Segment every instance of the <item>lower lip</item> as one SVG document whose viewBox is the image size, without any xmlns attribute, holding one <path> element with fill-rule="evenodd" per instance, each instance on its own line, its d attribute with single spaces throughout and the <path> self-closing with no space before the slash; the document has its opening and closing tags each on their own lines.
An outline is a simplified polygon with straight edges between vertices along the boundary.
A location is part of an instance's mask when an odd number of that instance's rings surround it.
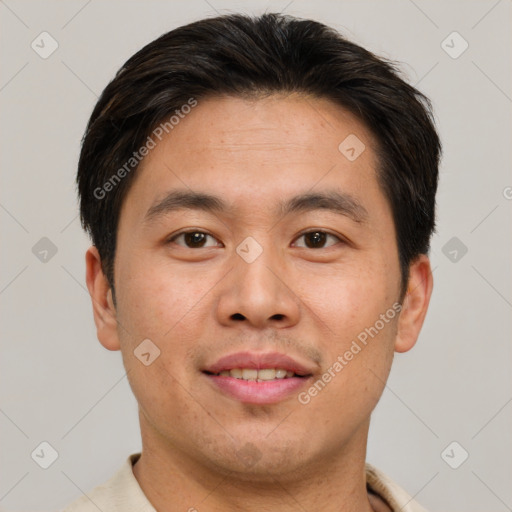
<svg viewBox="0 0 512 512">
<path fill-rule="evenodd" d="M 285 399 L 298 392 L 300 388 L 304 387 L 309 379 L 305 377 L 295 377 L 258 382 L 224 376 L 205 374 L 212 383 L 225 394 L 241 402 L 262 405 L 277 403 Z"/>
</svg>

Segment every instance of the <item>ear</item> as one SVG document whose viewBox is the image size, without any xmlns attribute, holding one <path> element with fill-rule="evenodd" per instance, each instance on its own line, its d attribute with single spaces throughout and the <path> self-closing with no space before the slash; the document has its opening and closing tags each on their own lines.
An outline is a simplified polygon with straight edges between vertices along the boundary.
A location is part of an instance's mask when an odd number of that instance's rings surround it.
<svg viewBox="0 0 512 512">
<path fill-rule="evenodd" d="M 102 268 L 100 255 L 96 247 L 92 246 L 86 251 L 86 282 L 91 297 L 93 309 L 94 319 L 96 326 L 98 339 L 103 346 L 109 350 L 120 350 L 120 344 L 117 331 L 117 327 L 116 310 L 112 298 L 112 291 Z"/>
<path fill-rule="evenodd" d="M 428 308 L 433 287 L 433 278 L 429 259 L 427 255 L 420 255 L 410 264 L 408 286 L 406 295 L 404 299 L 398 323 L 398 327 L 395 345 L 395 351 L 400 353 L 408 351 L 415 345 L 424 321 Z"/>
</svg>

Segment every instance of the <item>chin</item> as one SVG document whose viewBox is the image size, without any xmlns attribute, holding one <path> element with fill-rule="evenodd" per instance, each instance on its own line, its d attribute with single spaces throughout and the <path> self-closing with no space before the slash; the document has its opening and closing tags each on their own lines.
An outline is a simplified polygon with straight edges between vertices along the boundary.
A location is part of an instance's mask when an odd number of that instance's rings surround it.
<svg viewBox="0 0 512 512">
<path fill-rule="evenodd" d="M 266 429 L 264 433 L 253 432 L 235 436 L 239 441 L 235 448 L 231 439 L 218 440 L 214 445 L 210 444 L 208 451 L 204 451 L 202 455 L 209 463 L 216 472 L 220 472 L 238 480 L 265 483 L 288 480 L 288 477 L 295 479 L 302 473 L 306 474 L 307 470 L 324 460 L 330 450 L 323 446 L 317 446 L 309 433 L 305 432 L 294 436 L 289 432 L 282 432 L 280 436 L 275 433 L 269 434 L 270 430 Z"/>
<path fill-rule="evenodd" d="M 230 453 L 230 458 L 227 460 L 225 454 L 222 459 L 215 462 L 224 469 L 231 477 L 241 481 L 249 481 L 255 483 L 262 483 L 275 482 L 276 479 L 282 480 L 286 480 L 288 475 L 296 475 L 302 471 L 304 471 L 305 463 L 304 455 L 292 450 L 276 448 L 261 450 L 254 444 L 248 442 L 234 453 Z"/>
</svg>

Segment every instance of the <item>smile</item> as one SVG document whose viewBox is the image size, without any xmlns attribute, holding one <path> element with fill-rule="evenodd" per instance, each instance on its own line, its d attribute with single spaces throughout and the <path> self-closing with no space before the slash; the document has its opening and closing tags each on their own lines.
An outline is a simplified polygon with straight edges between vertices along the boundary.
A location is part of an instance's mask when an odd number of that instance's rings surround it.
<svg viewBox="0 0 512 512">
<path fill-rule="evenodd" d="M 277 379 L 283 379 L 298 376 L 293 371 L 284 369 L 267 368 L 261 369 L 246 368 L 242 369 L 238 368 L 233 368 L 235 369 L 221 371 L 218 375 L 222 377 L 231 377 L 248 381 L 254 381 L 258 382 L 269 381 Z"/>
<path fill-rule="evenodd" d="M 216 362 L 201 370 L 216 391 L 229 398 L 243 403 L 263 405 L 278 403 L 290 397 L 301 390 L 306 385 L 316 368 L 308 361 L 299 361 L 285 354 L 278 353 L 246 352 L 241 352 L 222 357 Z"/>
</svg>

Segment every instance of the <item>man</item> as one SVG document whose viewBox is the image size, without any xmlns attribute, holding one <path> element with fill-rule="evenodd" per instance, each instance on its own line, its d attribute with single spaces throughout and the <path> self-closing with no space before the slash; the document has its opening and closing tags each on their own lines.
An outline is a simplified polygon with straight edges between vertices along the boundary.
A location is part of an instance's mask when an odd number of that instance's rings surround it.
<svg viewBox="0 0 512 512">
<path fill-rule="evenodd" d="M 365 461 L 370 415 L 381 396 L 395 353 L 413 348 L 426 314 L 433 285 L 427 250 L 434 226 L 440 145 L 427 99 L 399 77 L 394 67 L 317 22 L 273 14 L 252 18 L 237 14 L 199 21 L 167 33 L 129 59 L 103 93 L 94 110 L 83 141 L 78 173 L 82 223 L 94 241 L 86 256 L 87 279 L 99 341 L 109 350 L 121 350 L 129 381 L 138 403 L 143 450 L 131 456 L 111 480 L 79 499 L 65 511 L 217 511 L 252 510 L 392 511 L 415 512 L 422 509 L 397 485 Z"/>
</svg>

